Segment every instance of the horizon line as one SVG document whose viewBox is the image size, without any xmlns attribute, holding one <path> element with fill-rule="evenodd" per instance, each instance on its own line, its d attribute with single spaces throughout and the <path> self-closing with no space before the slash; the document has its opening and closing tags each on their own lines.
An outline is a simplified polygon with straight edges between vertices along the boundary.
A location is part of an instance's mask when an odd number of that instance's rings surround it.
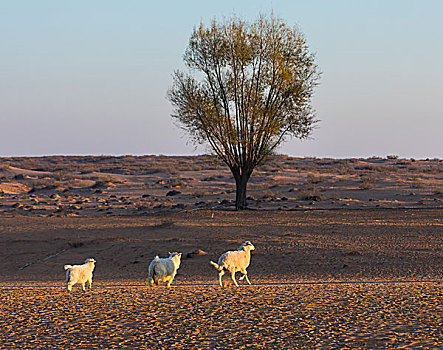
<svg viewBox="0 0 443 350">
<path fill-rule="evenodd" d="M 122 157 L 144 157 L 148 156 L 169 157 L 182 157 L 217 156 L 217 155 L 209 153 L 189 154 L 164 154 L 160 153 L 146 154 L 100 154 L 96 153 L 86 154 L 76 154 L 72 153 L 66 154 L 60 154 L 54 153 L 52 154 L 32 154 L 0 155 L 0 158 L 33 158 L 56 157 L 113 157 L 117 158 Z M 283 156 L 303 159 L 303 158 L 326 159 L 386 159 L 425 160 L 442 160 L 443 158 L 434 156 L 422 157 L 418 157 L 402 156 L 393 154 L 389 154 L 384 156 L 380 155 L 362 156 L 330 156 L 326 155 L 322 156 L 314 155 L 295 155 L 280 153 L 276 153 L 269 156 Z"/>
</svg>

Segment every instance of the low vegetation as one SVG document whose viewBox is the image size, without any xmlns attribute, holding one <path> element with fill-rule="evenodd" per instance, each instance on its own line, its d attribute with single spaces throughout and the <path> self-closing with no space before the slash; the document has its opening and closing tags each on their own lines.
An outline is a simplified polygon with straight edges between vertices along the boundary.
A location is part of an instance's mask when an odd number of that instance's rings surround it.
<svg viewBox="0 0 443 350">
<path fill-rule="evenodd" d="M 235 183 L 229 171 L 214 155 L 196 156 L 130 156 L 112 157 L 108 156 L 64 157 L 59 156 L 37 157 L 20 157 L 0 158 L 0 212 L 17 213 L 28 215 L 55 215 L 59 216 L 92 215 L 142 215 L 155 212 L 191 210 L 204 208 L 233 209 L 235 202 Z M 255 171 L 248 185 L 247 206 L 251 209 L 276 210 L 336 209 L 345 206 L 352 208 L 386 208 L 441 207 L 443 202 L 441 195 L 443 163 L 440 159 L 414 160 L 395 158 L 339 159 L 296 158 L 283 155 L 275 155 Z"/>
</svg>

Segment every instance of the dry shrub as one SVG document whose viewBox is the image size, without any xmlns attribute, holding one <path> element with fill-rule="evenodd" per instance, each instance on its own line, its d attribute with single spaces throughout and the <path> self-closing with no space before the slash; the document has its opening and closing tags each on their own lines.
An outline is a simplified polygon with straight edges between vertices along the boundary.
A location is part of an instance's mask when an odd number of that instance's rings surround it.
<svg viewBox="0 0 443 350">
<path fill-rule="evenodd" d="M 7 182 L 11 181 L 11 178 L 7 176 L 0 176 L 0 183 L 3 182 Z"/>
<path fill-rule="evenodd" d="M 408 184 L 410 188 L 422 188 L 424 186 L 422 182 L 415 180 L 408 183 Z"/>
<path fill-rule="evenodd" d="M 53 179 L 38 179 L 40 180 L 36 180 L 32 181 L 31 185 L 32 187 L 31 191 L 44 190 L 49 190 L 57 188 L 61 186 L 61 183 Z"/>
<path fill-rule="evenodd" d="M 298 198 L 301 200 L 321 201 L 325 198 L 320 194 L 321 189 L 317 186 L 316 185 L 311 183 L 307 183 L 300 189 Z"/>
<path fill-rule="evenodd" d="M 270 156 L 264 163 L 258 166 L 256 170 L 261 171 L 266 171 L 274 173 L 282 170 L 283 163 L 278 157 L 278 156 L 273 155 L 275 156 Z"/>
<path fill-rule="evenodd" d="M 76 188 L 83 188 L 90 187 L 91 185 L 91 180 L 86 180 L 74 178 L 72 180 L 68 181 L 65 183 L 67 188 L 71 189 Z M 96 184 L 92 185 L 93 186 Z"/>
<path fill-rule="evenodd" d="M 196 190 L 193 194 L 195 197 L 199 198 L 205 196 L 211 195 L 213 193 L 202 189 L 198 189 L 200 190 Z"/>
<path fill-rule="evenodd" d="M 85 174 L 89 174 L 95 172 L 96 168 L 95 167 L 91 165 L 91 166 L 86 165 L 81 168 L 80 174 L 84 175 Z"/>
<path fill-rule="evenodd" d="M 389 160 L 395 160 L 399 158 L 399 156 L 397 155 L 387 155 L 386 159 L 387 158 Z"/>
<path fill-rule="evenodd" d="M 147 210 L 151 208 L 152 206 L 150 202 L 148 203 L 139 203 L 136 205 L 136 209 L 140 211 L 143 210 Z"/>
<path fill-rule="evenodd" d="M 348 175 L 354 173 L 354 167 L 351 166 L 346 164 L 347 165 L 342 165 L 336 166 L 333 168 L 335 173 L 339 174 L 340 175 Z"/>
<path fill-rule="evenodd" d="M 374 177 L 366 176 L 362 176 L 360 185 L 359 186 L 360 189 L 365 190 L 369 190 L 373 188 L 373 185 L 376 179 Z"/>
<path fill-rule="evenodd" d="M 351 256 L 360 256 L 363 254 L 361 253 L 357 250 L 350 250 L 352 251 L 348 251 L 346 254 L 346 255 Z"/>
<path fill-rule="evenodd" d="M 324 181 L 326 179 L 322 176 L 318 175 L 319 174 L 308 173 L 307 176 L 307 182 L 313 184 L 317 184 Z"/>
<path fill-rule="evenodd" d="M 174 221 L 170 220 L 162 220 L 161 222 L 152 226 L 153 229 L 160 228 L 171 228 L 175 226 L 175 225 Z"/>
<path fill-rule="evenodd" d="M 68 244 L 70 247 L 76 249 L 74 248 L 78 248 L 84 246 L 84 242 L 68 242 Z"/>
<path fill-rule="evenodd" d="M 443 169 L 443 167 L 437 164 L 438 165 L 432 166 L 432 165 L 422 170 L 423 173 L 429 174 L 433 174 L 440 175 L 442 173 Z"/>
<path fill-rule="evenodd" d="M 6 162 L 1 162 L 0 165 L 0 170 L 8 170 L 10 166 L 10 163 L 5 161 Z"/>
<path fill-rule="evenodd" d="M 167 185 L 169 188 L 174 187 L 183 187 L 187 185 L 188 184 L 184 181 L 180 179 L 170 179 L 167 181 Z"/>
<path fill-rule="evenodd" d="M 109 176 L 104 176 L 106 177 L 93 178 L 96 180 L 94 185 L 93 185 L 90 187 L 97 188 L 103 188 L 111 186 L 113 186 L 116 184 L 120 184 L 125 182 L 117 178 Z"/>
<path fill-rule="evenodd" d="M 58 170 L 53 173 L 53 177 L 55 180 L 62 181 L 70 180 L 74 179 L 74 176 L 70 173 L 64 170 Z"/>
<path fill-rule="evenodd" d="M 269 189 L 268 189 L 261 191 L 257 196 L 258 199 L 267 200 L 271 200 L 276 199 L 280 197 L 280 193 L 278 192 L 274 192 Z"/>
<path fill-rule="evenodd" d="M 95 188 L 106 188 L 110 186 L 112 186 L 115 184 L 111 181 L 107 181 L 109 180 L 100 179 L 102 180 L 98 180 L 90 187 Z"/>
</svg>

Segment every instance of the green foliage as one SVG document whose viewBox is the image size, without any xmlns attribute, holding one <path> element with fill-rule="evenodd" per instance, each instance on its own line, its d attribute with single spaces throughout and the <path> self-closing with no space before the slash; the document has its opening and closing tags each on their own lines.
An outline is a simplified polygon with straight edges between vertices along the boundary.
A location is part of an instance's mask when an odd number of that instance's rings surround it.
<svg viewBox="0 0 443 350">
<path fill-rule="evenodd" d="M 282 20 L 272 16 L 262 16 L 253 23 L 248 23 L 238 18 L 233 18 L 220 23 L 215 20 L 207 27 L 202 23 L 193 31 L 183 59 L 190 72 L 175 71 L 173 86 L 168 92 L 168 96 L 175 109 L 173 117 L 191 136 L 195 142 L 203 143 L 207 142 L 218 156 L 229 166 L 237 182 L 242 177 L 246 178 L 246 183 L 255 168 L 288 137 L 293 136 L 302 139 L 309 136 L 317 121 L 310 104 L 313 93 L 319 78 L 318 69 L 302 35 L 297 28 L 290 28 Z"/>
</svg>

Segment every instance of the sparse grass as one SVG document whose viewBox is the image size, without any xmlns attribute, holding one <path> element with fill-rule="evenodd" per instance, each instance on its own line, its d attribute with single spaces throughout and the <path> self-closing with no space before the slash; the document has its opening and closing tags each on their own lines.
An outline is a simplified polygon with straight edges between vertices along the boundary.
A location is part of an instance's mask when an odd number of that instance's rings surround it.
<svg viewBox="0 0 443 350">
<path fill-rule="evenodd" d="M 77 172 L 84 174 L 96 172 L 122 174 L 145 175 L 161 172 L 178 173 L 184 171 L 199 171 L 205 169 L 222 169 L 226 166 L 214 156 L 209 155 L 193 156 L 178 156 L 174 157 L 166 156 L 147 155 L 145 156 L 123 156 L 119 157 L 109 156 L 58 156 L 36 157 L 16 157 L 0 158 L 0 164 L 7 162 L 12 166 L 20 168 L 38 171 L 48 171 L 50 172 L 63 171 L 70 173 Z"/>
<path fill-rule="evenodd" d="M 148 156 L 125 156 L 119 157 L 105 156 L 67 157 L 61 156 L 39 157 L 16 157 L 0 158 L 0 169 L 5 169 L 9 166 L 17 168 L 43 171 L 26 177 L 26 172 L 14 172 L 4 171 L 0 182 L 19 182 L 32 188 L 31 192 L 39 190 L 52 190 L 61 191 L 66 189 L 95 187 L 96 193 L 105 193 L 104 189 L 115 184 L 125 181 L 125 177 L 113 174 L 135 174 L 130 183 L 141 183 L 137 189 L 150 193 L 151 189 L 154 196 L 158 196 L 156 191 L 164 187 L 185 187 L 183 201 L 191 194 L 198 198 L 195 202 L 209 199 L 222 200 L 235 198 L 235 187 L 233 179 L 227 167 L 215 157 L 210 155 L 175 157 L 146 155 Z M 374 179 L 380 179 L 377 189 L 381 190 L 386 184 L 395 185 L 394 179 L 398 179 L 396 188 L 400 191 L 425 187 L 430 190 L 441 186 L 440 176 L 443 170 L 443 162 L 439 159 L 418 160 L 374 157 L 367 159 L 296 158 L 280 155 L 270 157 L 265 165 L 256 169 L 248 185 L 249 193 L 256 198 L 272 199 L 282 197 L 274 191 L 295 192 L 290 196 L 311 201 L 325 201 L 330 199 L 332 187 L 327 187 L 335 176 L 339 179 L 338 190 L 350 185 L 367 191 L 375 187 Z M 171 207 L 171 199 L 166 203 L 152 201 L 148 208 L 139 208 L 149 210 L 156 206 Z M 132 185 L 114 187 L 111 191 L 132 191 Z M 14 179 L 14 174 L 20 174 L 19 178 Z M 163 183 L 156 183 L 157 179 L 162 179 Z M 328 189 L 325 193 L 320 186 Z M 201 172 L 214 169 L 218 171 Z M 172 177 L 172 172 L 179 174 Z M 154 172 L 161 174 L 151 176 Z M 283 172 L 282 176 L 275 172 Z M 199 183 L 205 179 L 209 181 Z M 8 185 L 1 185 L 6 189 Z M 185 173 L 189 171 L 196 173 Z"/>
<path fill-rule="evenodd" d="M 175 225 L 174 221 L 170 220 L 162 220 L 161 222 L 152 226 L 153 229 L 162 228 L 171 228 L 175 226 Z"/>
<path fill-rule="evenodd" d="M 85 174 L 93 172 L 111 173 L 116 174 L 147 175 L 160 172 L 181 174 L 179 173 L 186 171 L 217 170 L 227 170 L 226 166 L 213 155 L 187 156 L 162 156 L 146 155 L 144 156 L 123 156 L 119 157 L 109 156 L 58 156 L 36 157 L 0 157 L 0 169 L 9 166 L 38 171 L 63 172 L 55 176 L 63 178 L 63 173 L 78 173 Z M 257 172 L 264 171 L 270 173 L 280 172 L 285 169 L 296 169 L 302 172 L 317 174 L 352 174 L 365 172 L 389 174 L 394 173 L 420 173 L 439 174 L 443 169 L 443 162 L 438 158 L 414 161 L 401 159 L 394 155 L 389 155 L 387 160 L 377 156 L 366 159 L 295 158 L 282 155 L 273 155 L 262 165 L 256 169 Z M 400 164 L 395 164 L 396 158 Z"/>
</svg>

